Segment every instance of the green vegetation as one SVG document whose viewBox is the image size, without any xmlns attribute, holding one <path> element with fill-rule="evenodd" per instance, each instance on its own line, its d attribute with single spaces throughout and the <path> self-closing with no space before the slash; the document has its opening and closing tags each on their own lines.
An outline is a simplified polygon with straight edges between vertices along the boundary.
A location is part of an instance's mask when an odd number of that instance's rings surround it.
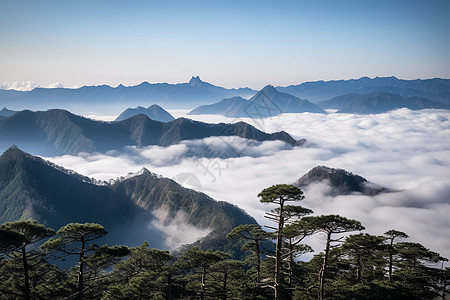
<svg viewBox="0 0 450 300">
<path fill-rule="evenodd" d="M 164 250 L 153 249 L 145 242 L 139 247 L 96 245 L 95 241 L 108 234 L 102 225 L 91 223 L 69 223 L 56 232 L 32 221 L 16 221 L 0 225 L 0 299 L 203 299 L 286 299 L 290 300 L 329 299 L 444 299 L 449 292 L 448 287 L 450 268 L 443 269 L 443 263 L 446 259 L 418 243 L 400 240 L 408 237 L 406 233 L 394 230 L 387 231 L 383 237 L 364 233 L 348 234 L 365 229 L 360 222 L 337 215 L 307 216 L 313 211 L 294 204 L 303 199 L 302 190 L 290 185 L 276 185 L 263 190 L 259 195 L 261 202 L 277 206 L 266 215 L 276 224 L 269 233 L 256 224 L 238 225 L 226 236 L 230 244 L 242 246 L 242 259 L 236 260 L 235 247 L 229 247 L 229 252 L 217 250 L 211 242 L 211 250 L 192 246 L 177 254 Z M 325 233 L 324 251 L 317 254 L 309 261 L 302 260 L 301 255 L 312 251 L 311 247 L 302 243 L 306 237 Z M 65 264 L 58 263 L 57 259 L 66 259 Z"/>
</svg>

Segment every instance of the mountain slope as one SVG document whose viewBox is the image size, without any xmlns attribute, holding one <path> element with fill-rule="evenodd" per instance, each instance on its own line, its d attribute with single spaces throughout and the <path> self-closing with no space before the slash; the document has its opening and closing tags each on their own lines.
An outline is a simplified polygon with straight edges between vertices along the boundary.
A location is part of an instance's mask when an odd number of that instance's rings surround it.
<svg viewBox="0 0 450 300">
<path fill-rule="evenodd" d="M 114 88 L 106 85 L 94 86 L 85 86 L 76 89 L 60 88 L 36 88 L 31 91 L 20 92 L 14 91 L 4 91 L 0 90 L 0 106 L 6 106 L 18 110 L 28 109 L 39 110 L 57 108 L 70 110 L 82 114 L 87 114 L 93 111 L 104 114 L 116 114 L 121 108 L 126 107 L 142 105 L 148 103 L 155 103 L 167 108 L 191 108 L 197 105 L 208 103 L 213 103 L 227 97 L 238 96 L 251 96 L 256 92 L 248 88 L 228 89 L 210 84 L 203 81 L 198 77 L 192 77 L 189 82 L 176 84 L 160 83 L 151 84 L 146 81 L 138 85 L 126 87 L 121 85 Z"/>
<path fill-rule="evenodd" d="M 0 116 L 7 117 L 8 117 L 14 114 L 15 112 L 16 114 L 16 111 L 10 110 L 5 107 L 1 110 L 0 111 Z"/>
<path fill-rule="evenodd" d="M 172 115 L 161 107 L 157 105 L 152 105 L 147 108 L 145 108 L 141 106 L 139 106 L 135 108 L 128 108 L 118 116 L 115 120 L 116 121 L 121 121 L 139 114 L 143 114 L 148 116 L 151 119 L 157 121 L 163 122 L 167 122 L 171 121 L 175 119 Z"/>
<path fill-rule="evenodd" d="M 239 117 L 262 118 L 274 116 L 283 113 L 301 113 L 305 112 L 318 113 L 327 113 L 316 105 L 306 100 L 300 99 L 292 95 L 285 93 L 278 92 L 273 86 L 268 85 L 247 101 L 242 98 L 235 98 L 225 99 L 218 103 L 211 105 L 200 106 L 188 113 L 191 114 L 201 114 L 210 113 L 221 114 L 230 117 Z"/>
<path fill-rule="evenodd" d="M 349 94 L 336 97 L 324 102 L 321 102 L 319 105 L 324 108 L 329 108 L 338 109 L 339 113 L 370 114 L 384 113 L 385 112 L 401 108 L 407 108 L 413 110 L 417 110 L 431 108 L 450 109 L 450 106 L 439 102 L 433 102 L 423 98 L 413 97 L 404 97 L 397 94 L 383 93 L 371 93 L 369 94 Z"/>
<path fill-rule="evenodd" d="M 170 239 L 175 227 L 185 236 L 191 234 L 185 230 L 201 230 L 205 233 L 201 245 L 208 245 L 217 248 L 226 244 L 225 235 L 235 226 L 240 224 L 255 223 L 255 220 L 238 208 L 225 202 L 218 202 L 204 194 L 184 188 L 172 180 L 160 177 L 144 169 L 141 174 L 110 184 L 99 184 L 88 178 L 57 166 L 12 147 L 5 151 L 0 158 L 0 223 L 22 219 L 33 218 L 49 227 L 56 229 L 70 222 L 95 222 L 104 225 L 109 233 L 108 237 L 109 241 L 125 243 L 129 245 L 137 245 L 146 240 L 154 247 L 166 248 L 174 243 Z"/>
<path fill-rule="evenodd" d="M 239 208 L 226 202 L 218 202 L 206 195 L 183 187 L 171 179 L 159 177 L 145 169 L 141 175 L 136 176 L 121 182 L 114 184 L 112 188 L 116 191 L 121 191 L 135 203 L 146 210 L 154 213 L 163 225 L 172 226 L 181 219 L 188 224 L 197 228 L 207 228 L 211 229 L 207 236 L 201 240 L 201 247 L 206 249 L 210 247 L 212 248 L 223 247 L 228 243 L 225 238 L 226 234 L 235 227 L 241 224 L 254 224 L 256 221 Z M 186 236 L 186 225 L 181 230 L 182 234 Z"/>
<path fill-rule="evenodd" d="M 184 140 L 201 139 L 213 136 L 237 136 L 258 141 L 275 140 L 281 140 L 293 146 L 301 144 L 284 132 L 269 134 L 263 132 L 248 124 L 242 122 L 234 124 L 209 124 L 182 118 L 166 123 L 151 120 L 145 115 L 140 114 L 119 122 L 101 122 L 75 115 L 63 110 L 50 110 L 42 112 L 21 111 L 6 119 L 0 120 L 0 148 L 6 149 L 13 144 L 20 146 L 24 150 L 37 154 L 46 155 L 75 154 L 82 152 L 102 152 L 110 150 L 119 150 L 123 147 L 134 145 L 139 147 L 152 145 L 167 146 L 179 143 Z"/>
<path fill-rule="evenodd" d="M 435 102 L 440 102 L 450 104 L 450 79 L 442 79 L 438 78 L 422 80 L 421 79 L 413 80 L 404 80 L 393 77 L 377 77 L 372 79 L 367 77 L 363 77 L 359 79 L 307 82 L 297 85 L 293 85 L 285 87 L 277 87 L 278 90 L 294 95 L 298 97 L 307 99 L 314 103 L 318 103 L 339 96 L 353 93 L 364 94 L 380 92 L 398 94 L 405 97 L 419 97 L 428 99 Z"/>
<path fill-rule="evenodd" d="M 330 185 L 331 189 L 329 193 L 332 196 L 353 194 L 354 193 L 359 193 L 372 196 L 378 194 L 393 191 L 368 181 L 364 178 L 360 176 L 341 169 L 336 169 L 323 166 L 317 166 L 312 169 L 306 174 L 296 181 L 294 185 L 301 188 L 304 188 L 313 183 L 325 182 Z"/>
<path fill-rule="evenodd" d="M 235 117 L 241 115 L 250 102 L 243 98 L 238 96 L 230 98 L 224 99 L 217 103 L 208 105 L 203 105 L 196 108 L 189 112 L 188 115 L 216 114 L 220 114 L 229 117 Z"/>
<path fill-rule="evenodd" d="M 112 195 L 108 187 L 95 185 L 91 180 L 83 176 L 69 172 L 61 168 L 56 168 L 46 161 L 23 152 L 15 147 L 6 150 L 0 158 L 0 223 L 20 219 L 32 218 L 56 229 L 70 222 L 84 222 L 93 221 L 101 223 L 110 228 L 120 223 L 124 223 L 129 215 L 137 215 L 139 208 L 119 195 Z"/>
</svg>

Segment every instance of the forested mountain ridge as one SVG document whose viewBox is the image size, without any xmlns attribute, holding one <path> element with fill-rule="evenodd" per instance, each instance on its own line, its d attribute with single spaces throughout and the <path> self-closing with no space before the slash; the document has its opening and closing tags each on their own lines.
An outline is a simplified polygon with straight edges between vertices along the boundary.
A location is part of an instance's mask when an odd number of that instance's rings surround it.
<svg viewBox="0 0 450 300">
<path fill-rule="evenodd" d="M 99 245 L 100 239 L 109 234 L 100 223 L 70 223 L 55 231 L 33 221 L 16 221 L 0 225 L 0 254 L 5 255 L 0 261 L 0 288 L 2 299 L 97 299 L 101 300 L 156 299 L 259 299 L 264 300 L 363 299 L 422 300 L 447 299 L 450 268 L 442 268 L 446 258 L 418 243 L 409 241 L 407 233 L 393 229 L 385 231 L 381 236 L 359 232 L 366 229 L 359 221 L 339 215 L 310 215 L 314 211 L 296 204 L 303 199 L 303 192 L 294 186 L 285 184 L 277 184 L 263 190 L 258 195 L 260 202 L 276 207 L 265 215 L 278 228 L 270 226 L 271 232 L 265 231 L 258 223 L 241 224 L 230 231 L 226 238 L 233 247 L 242 245 L 244 256 L 237 259 L 231 255 L 232 251 L 201 250 L 197 247 L 185 248 L 177 253 L 151 248 L 147 242 L 135 247 Z M 305 237 L 321 236 L 320 243 L 323 250 L 308 261 L 298 258 L 314 249 L 304 243 Z M 71 268 L 60 268 L 49 257 L 59 259 L 69 257 Z M 156 175 L 144 170 L 138 181 L 158 179 Z M 265 243 L 271 243 L 276 238 L 276 248 L 266 248 Z M 140 205 L 145 207 L 147 201 L 143 200 Z M 41 247 L 34 246 L 44 241 Z M 21 155 L 16 152 L 10 156 Z M 118 189 L 129 189 L 123 186 Z"/>
<path fill-rule="evenodd" d="M 363 177 L 341 169 L 332 168 L 324 166 L 316 166 L 292 184 L 301 188 L 306 188 L 309 184 L 325 182 L 330 185 L 331 188 L 328 193 L 333 196 L 359 193 L 364 195 L 373 196 L 381 193 L 392 192 L 394 191 L 387 188 L 368 181 L 368 180 Z"/>
<path fill-rule="evenodd" d="M 169 146 L 185 140 L 201 139 L 214 136 L 237 136 L 258 141 L 275 140 L 281 140 L 293 146 L 301 145 L 304 141 L 296 141 L 288 133 L 280 132 L 270 134 L 263 132 L 248 124 L 243 122 L 232 124 L 209 124 L 182 118 L 166 123 L 152 120 L 145 115 L 140 114 L 119 122 L 107 122 L 97 121 L 76 115 L 64 110 L 53 109 L 53 110 L 33 112 L 27 110 L 19 112 L 7 118 L 0 121 L 0 149 L 5 149 L 14 144 L 25 150 L 34 154 L 51 155 L 71 154 L 75 155 L 81 152 L 101 152 L 111 150 L 119 150 L 126 146 L 136 146 L 140 147 L 152 145 Z"/>
<path fill-rule="evenodd" d="M 202 238 L 202 245 L 220 248 L 226 244 L 225 235 L 234 227 L 240 224 L 255 223 L 254 219 L 235 206 L 224 202 L 218 202 L 202 193 L 184 188 L 172 180 L 158 176 L 145 169 L 138 175 L 109 183 L 103 182 L 99 185 L 96 181 L 65 169 L 56 167 L 42 159 L 23 152 L 16 147 L 11 147 L 0 158 L 0 223 L 31 218 L 52 228 L 58 228 L 70 222 L 97 222 L 103 224 L 110 233 L 110 238 L 117 243 L 119 241 L 129 245 L 138 245 L 146 240 L 156 247 L 167 248 L 168 231 L 164 231 L 168 225 L 175 226 L 189 226 L 203 230 L 205 234 Z M 177 217 L 178 224 L 171 222 Z"/>
</svg>

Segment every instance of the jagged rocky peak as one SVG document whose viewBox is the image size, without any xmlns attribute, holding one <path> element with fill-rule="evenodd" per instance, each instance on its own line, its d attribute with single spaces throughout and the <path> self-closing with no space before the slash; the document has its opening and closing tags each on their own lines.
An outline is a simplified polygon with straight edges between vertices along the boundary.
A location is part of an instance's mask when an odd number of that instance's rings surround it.
<svg viewBox="0 0 450 300">
<path fill-rule="evenodd" d="M 200 86 L 203 82 L 200 78 L 199 76 L 192 76 L 192 77 L 189 82 L 189 85 L 193 87 L 198 86 Z"/>
<path fill-rule="evenodd" d="M 326 182 L 330 185 L 331 189 L 330 193 L 332 196 L 341 195 L 346 195 L 356 193 L 373 196 L 378 194 L 393 191 L 386 188 L 370 182 L 363 177 L 345 170 L 332 168 L 324 166 L 316 166 L 294 183 L 297 187 L 304 188 L 313 183 Z"/>
</svg>

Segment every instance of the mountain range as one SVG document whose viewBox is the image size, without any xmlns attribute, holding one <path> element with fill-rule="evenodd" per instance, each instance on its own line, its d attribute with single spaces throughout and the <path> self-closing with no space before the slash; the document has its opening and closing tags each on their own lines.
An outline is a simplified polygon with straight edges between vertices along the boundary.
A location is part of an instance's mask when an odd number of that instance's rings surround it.
<svg viewBox="0 0 450 300">
<path fill-rule="evenodd" d="M 439 102 L 433 102 L 425 98 L 413 97 L 407 97 L 396 94 L 384 93 L 378 92 L 380 93 L 360 94 L 348 94 L 336 97 L 318 104 L 323 108 L 330 109 L 337 109 L 339 113 L 368 114 L 373 114 L 382 113 L 401 108 L 407 108 L 411 110 L 429 109 L 433 108 L 440 109 L 450 109 L 450 104 L 446 104 Z"/>
<path fill-rule="evenodd" d="M 292 146 L 297 146 L 303 144 L 304 140 L 297 141 L 284 131 L 272 133 L 265 133 L 246 123 L 242 122 L 231 124 L 222 123 L 218 124 L 209 124 L 182 118 L 166 123 L 152 120 L 146 115 L 140 114 L 122 121 L 114 122 L 107 122 L 97 121 L 76 115 L 64 110 L 52 109 L 54 110 L 33 112 L 28 110 L 18 112 L 8 118 L 0 120 L 0 149 L 6 149 L 12 145 L 16 145 L 28 152 L 41 155 L 57 155 L 68 154 L 75 155 L 81 152 L 104 152 L 110 150 L 120 150 L 126 146 L 136 146 L 140 147 L 152 145 L 167 146 L 174 145 L 186 140 L 192 140 L 210 137 L 236 136 L 260 142 L 264 141 L 281 140 Z"/>
<path fill-rule="evenodd" d="M 162 83 L 153 84 L 146 82 L 133 86 L 122 86 L 112 87 L 107 85 L 93 86 L 84 86 L 76 89 L 62 88 L 36 88 L 30 91 L 0 90 L 0 105 L 16 110 L 42 110 L 56 108 L 66 109 L 81 114 L 90 114 L 94 113 L 102 115 L 116 114 L 127 107 L 144 106 L 151 104 L 158 104 L 166 108 L 189 109 L 202 105 L 215 104 L 219 101 L 237 96 L 248 99 L 258 92 L 249 88 L 228 89 L 202 81 L 198 76 L 193 76 L 189 82 L 176 84 Z M 301 99 L 306 99 L 315 104 L 348 94 L 390 93 L 406 97 L 415 97 L 427 99 L 433 102 L 439 102 L 450 105 L 450 79 L 443 79 L 439 78 L 429 79 L 404 80 L 393 77 L 379 77 L 373 78 L 363 77 L 358 79 L 308 82 L 283 87 L 279 86 L 275 88 L 280 92 L 286 93 Z M 242 99 L 238 100 L 234 99 L 239 103 L 238 114 L 231 111 L 222 113 L 242 116 Z M 221 105 L 209 109 L 222 111 Z"/>
<path fill-rule="evenodd" d="M 275 116 L 284 113 L 301 113 L 306 112 L 327 114 L 326 112 L 316 105 L 307 100 L 303 100 L 289 94 L 280 92 L 271 85 L 267 85 L 261 90 L 248 100 L 238 97 L 228 98 L 214 104 L 200 106 L 188 113 L 188 115 L 209 114 L 220 114 L 229 117 L 239 117 L 262 118 Z"/>
<path fill-rule="evenodd" d="M 345 170 L 341 169 L 330 168 L 325 166 L 316 166 L 295 182 L 294 185 L 303 189 L 311 184 L 316 183 L 326 182 L 331 188 L 328 193 L 331 196 L 355 194 L 361 194 L 369 196 L 377 195 L 383 193 L 392 192 L 394 191 L 371 182 L 364 178 L 356 174 L 354 174 Z"/>
<path fill-rule="evenodd" d="M 146 108 L 139 106 L 135 108 L 128 108 L 118 116 L 115 120 L 116 121 L 121 121 L 139 114 L 143 114 L 148 116 L 151 119 L 157 121 L 163 122 L 167 122 L 175 120 L 175 118 L 168 112 L 161 107 L 155 104 Z"/>
<path fill-rule="evenodd" d="M 450 104 L 450 79 L 443 79 L 439 78 L 420 80 L 422 79 L 410 80 L 405 80 L 394 77 L 377 77 L 372 79 L 367 77 L 357 79 L 330 81 L 324 81 L 306 82 L 301 84 L 284 87 L 276 87 L 279 91 L 291 94 L 301 98 L 307 99 L 316 104 L 320 102 L 328 100 L 335 97 L 350 94 L 386 93 L 397 94 L 406 97 L 416 97 L 425 98 L 434 102 L 441 102 L 446 104 Z"/>
<path fill-rule="evenodd" d="M 152 247 L 163 248 L 178 246 L 184 243 L 194 243 L 195 231 L 200 231 L 198 245 L 205 248 L 222 249 L 228 242 L 224 236 L 237 225 L 256 223 L 254 219 L 237 207 L 225 202 L 219 202 L 202 193 L 182 187 L 172 180 L 158 176 L 144 169 L 137 175 L 110 183 L 98 182 L 26 153 L 15 147 L 11 147 L 0 156 L 0 223 L 22 219 L 32 218 L 45 225 L 56 230 L 70 222 L 93 222 L 102 224 L 108 231 L 107 241 L 113 243 L 124 243 L 128 245 L 138 245 L 147 240 Z M 186 235 L 186 230 L 191 230 L 190 235 Z"/>
<path fill-rule="evenodd" d="M 113 87 L 107 85 L 93 86 L 84 86 L 80 88 L 73 89 L 65 88 L 36 88 L 30 91 L 22 91 L 0 90 L 0 106 L 4 106 L 18 110 L 28 109 L 33 110 L 42 110 L 56 108 L 64 109 L 76 112 L 80 114 L 90 114 L 93 110 L 104 115 L 117 113 L 127 107 L 147 105 L 150 103 L 155 103 L 167 108 L 190 108 L 207 103 L 213 103 L 228 97 L 237 96 L 250 97 L 256 92 L 249 88 L 229 89 L 213 85 L 203 81 L 197 76 L 191 78 L 189 82 L 176 84 L 162 83 L 157 83 L 153 84 L 146 82 L 133 86 L 128 87 L 121 85 Z"/>
</svg>

